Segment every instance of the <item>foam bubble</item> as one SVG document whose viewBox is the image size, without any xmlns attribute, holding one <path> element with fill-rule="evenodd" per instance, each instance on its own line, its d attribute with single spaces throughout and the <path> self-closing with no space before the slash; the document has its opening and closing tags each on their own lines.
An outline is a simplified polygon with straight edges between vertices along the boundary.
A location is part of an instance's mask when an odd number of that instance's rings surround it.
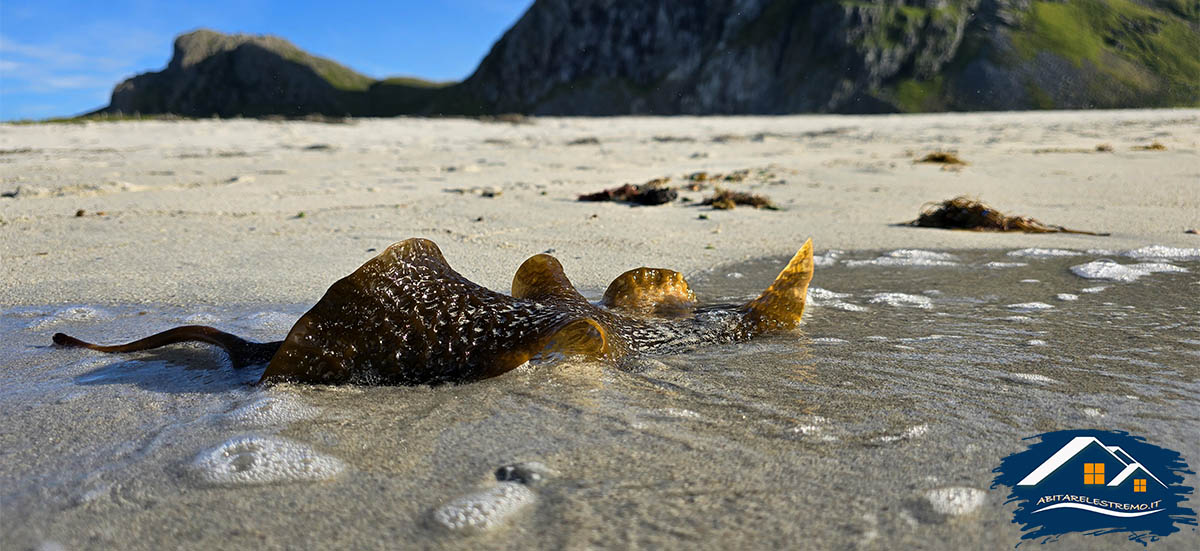
<svg viewBox="0 0 1200 551">
<path fill-rule="evenodd" d="M 228 424 L 262 427 L 285 425 L 294 422 L 313 418 L 319 415 L 320 409 L 305 404 L 292 397 L 284 395 L 277 396 L 266 396 L 226 414 L 224 418 Z"/>
<path fill-rule="evenodd" d="M 857 312 L 867 311 L 868 309 L 862 306 L 847 302 L 841 299 L 850 297 L 850 294 L 835 292 L 820 288 L 809 286 L 806 302 L 811 306 L 832 308 L 846 311 Z"/>
<path fill-rule="evenodd" d="M 37 320 L 26 326 L 30 329 L 39 329 L 65 322 L 79 322 L 110 319 L 112 316 L 107 312 L 96 308 L 79 306 L 59 309 L 45 318 Z"/>
<path fill-rule="evenodd" d="M 818 344 L 840 344 L 847 343 L 847 340 L 833 337 L 818 337 L 811 339 L 811 342 Z"/>
<path fill-rule="evenodd" d="M 694 411 L 682 408 L 667 407 L 656 411 L 669 417 L 684 418 L 701 418 L 700 414 Z"/>
<path fill-rule="evenodd" d="M 1084 254 L 1077 251 L 1063 249 L 1043 248 L 1027 248 L 1007 252 L 1008 256 L 1021 257 L 1041 258 L 1060 257 L 1078 256 Z"/>
<path fill-rule="evenodd" d="M 513 482 L 502 482 L 492 488 L 458 498 L 437 509 L 433 515 L 434 520 L 447 529 L 470 533 L 483 531 L 494 528 L 535 500 L 535 494 L 525 485 Z"/>
<path fill-rule="evenodd" d="M 1054 384 L 1059 383 L 1059 381 L 1039 374 L 1025 373 L 1011 373 L 1000 376 L 1003 378 L 1016 382 L 1038 384 Z"/>
<path fill-rule="evenodd" d="M 1110 260 L 1097 260 L 1084 264 L 1073 266 L 1069 269 L 1076 275 L 1086 279 L 1099 279 L 1123 282 L 1132 282 L 1142 277 L 1153 273 L 1164 272 L 1180 273 L 1189 271 L 1184 268 L 1165 263 L 1146 263 L 1123 265 Z"/>
<path fill-rule="evenodd" d="M 846 266 L 919 266 L 923 267 L 932 266 L 958 266 L 957 258 L 952 254 L 916 249 L 899 249 L 887 253 L 875 259 L 869 260 L 846 260 Z"/>
<path fill-rule="evenodd" d="M 993 261 L 991 262 L 987 262 L 984 267 L 996 269 L 1000 268 L 1004 268 L 1021 267 L 1028 266 L 1028 263 L 1022 262 L 1001 262 Z"/>
<path fill-rule="evenodd" d="M 295 323 L 297 318 L 295 315 L 269 311 L 256 313 L 249 316 L 245 319 L 246 324 L 253 328 L 265 330 L 289 330 Z"/>
<path fill-rule="evenodd" d="M 847 293 L 842 293 L 836 292 L 813 286 L 808 287 L 808 300 L 834 300 L 851 297 L 851 295 Z"/>
<path fill-rule="evenodd" d="M 876 438 L 877 441 L 887 443 L 917 438 L 923 436 L 928 433 L 930 427 L 926 424 L 921 424 L 910 427 L 898 435 L 886 435 Z"/>
<path fill-rule="evenodd" d="M 276 437 L 238 436 L 212 449 L 203 452 L 196 457 L 191 466 L 202 483 L 214 485 L 251 485 L 324 480 L 334 477 L 345 468 L 339 459 L 321 454 L 306 445 Z"/>
<path fill-rule="evenodd" d="M 1128 251 L 1123 255 L 1140 260 L 1200 260 L 1200 248 L 1189 248 L 1171 247 L 1159 245 L 1152 245 Z"/>
<path fill-rule="evenodd" d="M 925 497 L 936 513 L 949 516 L 959 516 L 971 513 L 978 509 L 984 502 L 986 495 L 984 491 L 976 488 L 962 487 L 946 487 L 929 490 L 925 493 Z"/>
<path fill-rule="evenodd" d="M 1101 292 L 1108 288 L 1106 286 L 1097 286 L 1081 289 L 1081 293 L 1087 293 L 1092 294 Z"/>
<path fill-rule="evenodd" d="M 1036 339 L 1029 339 L 1026 344 L 1030 346 L 1046 346 L 1047 344 L 1046 340 Z"/>
<path fill-rule="evenodd" d="M 1074 301 L 1078 300 L 1079 296 L 1075 294 L 1067 293 L 1060 293 L 1056 295 L 1056 299 L 1062 301 Z"/>
<path fill-rule="evenodd" d="M 219 317 L 210 313 L 205 313 L 203 312 L 190 315 L 182 320 L 185 324 L 202 325 L 213 325 L 222 321 Z"/>
<path fill-rule="evenodd" d="M 870 303 L 880 303 L 892 306 L 900 306 L 915 307 L 925 309 L 932 309 L 932 300 L 925 296 L 891 292 L 885 292 L 873 295 L 869 300 Z"/>
<path fill-rule="evenodd" d="M 832 266 L 836 264 L 838 259 L 844 252 L 840 250 L 831 250 L 819 255 L 814 255 L 814 265 L 820 267 Z"/>
<path fill-rule="evenodd" d="M 919 337 L 913 337 L 899 338 L 898 340 L 902 342 L 925 342 L 952 339 L 960 339 L 964 337 L 957 335 L 930 334 L 930 335 Z"/>
<path fill-rule="evenodd" d="M 805 435 L 813 435 L 819 433 L 824 429 L 820 426 L 816 425 L 798 425 L 791 428 L 790 430 L 794 433 Z"/>
<path fill-rule="evenodd" d="M 1030 302 L 1026 303 L 1011 304 L 1006 306 L 1006 308 L 1016 311 L 1027 312 L 1047 310 L 1055 308 L 1052 305 L 1040 302 Z"/>
</svg>

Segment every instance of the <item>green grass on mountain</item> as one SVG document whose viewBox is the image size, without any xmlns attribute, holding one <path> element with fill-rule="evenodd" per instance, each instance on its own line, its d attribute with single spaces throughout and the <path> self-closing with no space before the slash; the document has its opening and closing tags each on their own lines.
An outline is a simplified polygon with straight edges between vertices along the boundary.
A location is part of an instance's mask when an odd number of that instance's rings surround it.
<svg viewBox="0 0 1200 551">
<path fill-rule="evenodd" d="M 285 59 L 309 67 L 336 89 L 344 91 L 365 91 L 376 81 L 370 78 L 329 59 L 319 57 L 308 54 L 298 49 L 286 49 L 278 53 Z"/>
<path fill-rule="evenodd" d="M 1200 36 L 1195 15 L 1199 2 L 1159 2 L 1169 9 L 1157 9 L 1128 0 L 1073 0 L 1065 3 L 1044 1 L 1034 2 L 1029 16 L 1022 26 L 1012 34 L 1012 42 L 1019 56 L 1028 61 L 1042 52 L 1058 55 L 1081 68 L 1086 64 L 1131 90 L 1160 96 L 1162 104 L 1195 104 L 1200 81 Z"/>
<path fill-rule="evenodd" d="M 943 110 L 945 80 L 943 76 L 939 75 L 929 80 L 920 80 L 912 78 L 902 80 L 895 85 L 893 97 L 897 107 L 903 112 L 923 112 Z"/>
<path fill-rule="evenodd" d="M 174 114 L 123 114 L 91 113 L 82 115 L 69 117 L 54 117 L 43 119 L 21 119 L 9 121 L 0 121 L 0 123 L 16 125 L 55 124 L 83 124 L 91 122 L 113 122 L 136 121 L 169 121 L 188 120 L 193 118 Z"/>
<path fill-rule="evenodd" d="M 454 81 L 430 81 L 413 77 L 389 77 L 379 82 L 384 84 L 396 86 L 405 86 L 415 88 L 443 88 L 457 83 Z"/>
</svg>

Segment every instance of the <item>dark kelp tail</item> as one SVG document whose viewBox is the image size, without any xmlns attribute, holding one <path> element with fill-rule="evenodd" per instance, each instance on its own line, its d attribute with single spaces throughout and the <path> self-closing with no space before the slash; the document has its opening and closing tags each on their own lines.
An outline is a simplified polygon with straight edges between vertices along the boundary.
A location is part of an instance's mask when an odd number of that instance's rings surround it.
<svg viewBox="0 0 1200 551">
<path fill-rule="evenodd" d="M 813 248 L 810 238 L 794 256 L 769 287 L 758 297 L 744 306 L 744 319 L 754 334 L 777 330 L 793 329 L 799 325 L 806 303 L 807 290 L 813 276 L 814 269 Z"/>
<path fill-rule="evenodd" d="M 60 333 L 53 334 L 53 342 L 58 345 L 69 347 L 81 347 L 108 353 L 119 353 L 141 351 L 184 342 L 201 342 L 219 346 L 228 353 L 233 367 L 237 369 L 269 361 L 283 341 L 264 343 L 252 342 L 208 326 L 189 325 L 173 328 L 136 341 L 115 345 L 97 345 Z"/>
</svg>

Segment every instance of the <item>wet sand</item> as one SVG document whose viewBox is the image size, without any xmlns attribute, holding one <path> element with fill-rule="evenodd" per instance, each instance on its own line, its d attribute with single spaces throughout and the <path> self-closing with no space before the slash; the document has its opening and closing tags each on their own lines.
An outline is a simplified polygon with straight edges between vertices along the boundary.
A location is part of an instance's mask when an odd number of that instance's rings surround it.
<svg viewBox="0 0 1200 551">
<path fill-rule="evenodd" d="M 308 548 L 393 547 L 442 549 L 775 547 L 963 549 L 1008 547 L 1020 541 L 1003 488 L 991 489 L 992 469 L 1036 432 L 1084 428 L 1127 430 L 1191 458 L 1200 457 L 1200 376 L 1195 366 L 1200 354 L 1200 250 L 1189 259 L 1158 260 L 1184 271 L 1150 273 L 1130 282 L 1082 278 L 1069 269 L 1105 256 L 1126 267 L 1140 263 L 1119 255 L 1091 253 L 1049 258 L 999 252 L 924 252 L 942 264 L 876 265 L 883 253 L 845 253 L 825 259 L 803 332 L 643 359 L 623 371 L 605 363 L 536 363 L 479 384 L 432 388 L 249 387 L 260 369 L 233 371 L 220 353 L 197 345 L 118 357 L 42 346 L 47 331 L 134 336 L 160 324 L 203 320 L 258 339 L 277 338 L 300 306 L 11 308 L 0 314 L 9 382 L 0 398 L 7 412 L 1 434 L 5 548 L 59 542 L 70 548 Z M 740 302 L 753 295 L 786 258 L 717 268 L 697 275 L 694 286 L 710 302 Z M 1063 537 L 1063 548 L 1116 549 L 1131 545 L 1125 535 Z M 497 481 L 493 473 L 511 464 L 543 475 L 529 486 Z M 1196 535 L 1185 531 L 1154 544 L 1157 549 L 1189 549 Z M 474 513 L 460 511 L 464 501 L 476 500 Z"/>
<path fill-rule="evenodd" d="M 990 490 L 991 470 L 1033 433 L 1072 428 L 1121 429 L 1182 453 L 1195 471 L 1200 427 L 1200 243 L 1182 229 L 1198 225 L 1196 111 L 901 117 L 546 120 L 518 126 L 461 121 L 362 121 L 355 125 L 235 121 L 0 128 L 0 149 L 33 149 L 1 156 L 6 192 L 37 185 L 0 201 L 3 267 L 9 292 L 0 303 L 0 407 L 0 547 L 7 548 L 618 548 L 1006 548 L 1020 540 L 1002 489 Z M 738 303 L 760 291 L 804 237 L 815 236 L 819 264 L 804 332 L 644 359 L 625 370 L 598 363 L 533 364 L 480 384 L 434 388 L 251 387 L 261 368 L 233 371 L 220 352 L 195 345 L 120 357 L 46 346 L 55 330 L 114 341 L 185 322 L 209 324 L 260 340 L 279 339 L 327 285 L 391 242 L 414 234 L 432 237 L 463 274 L 501 291 L 526 255 L 552 249 L 591 299 L 617 272 L 641 264 L 682 268 L 706 303 Z M 719 212 L 679 204 L 645 208 L 573 202 L 574 194 L 661 176 L 767 167 L 772 177 L 735 184 L 773 197 L 785 210 Z M 921 202 L 974 193 L 1000 208 L 1057 225 L 1114 232 L 1113 236 L 979 234 L 889 226 L 914 216 Z M 928 150 L 953 147 L 972 164 L 957 172 L 910 162 Z M 1133 545 L 1124 535 L 1073 536 L 1058 541 L 1059 548 L 1117 549 Z M 1154 548 L 1191 549 L 1197 535 L 1187 526 Z M 1114 153 L 1033 152 L 1042 147 L 1093 147 L 1111 142 Z M 496 470 L 512 465 L 528 485 L 496 480 Z M 442 190 L 500 186 L 498 198 Z M 83 185 L 103 178 L 117 171 L 131 186 Z M 601 145 L 567 146 L 567 141 L 592 134 Z M 1168 151 L 1130 150 L 1157 139 Z M 693 141 L 655 141 L 654 136 L 690 137 Z"/>
</svg>

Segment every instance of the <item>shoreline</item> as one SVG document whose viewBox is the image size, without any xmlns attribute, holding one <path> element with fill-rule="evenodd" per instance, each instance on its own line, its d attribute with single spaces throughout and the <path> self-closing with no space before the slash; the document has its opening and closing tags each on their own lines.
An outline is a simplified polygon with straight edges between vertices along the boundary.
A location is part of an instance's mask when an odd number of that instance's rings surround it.
<svg viewBox="0 0 1200 551">
<path fill-rule="evenodd" d="M 434 239 L 455 269 L 480 285 L 506 292 L 512 274 L 526 257 L 553 250 L 578 288 L 594 295 L 623 270 L 648 264 L 692 274 L 721 265 L 790 254 L 811 236 L 819 254 L 834 249 L 859 251 L 910 248 L 953 250 L 1048 248 L 1127 250 L 1149 245 L 1199 247 L 1200 237 L 1183 231 L 1199 226 L 1200 110 L 1171 110 L 861 116 L 537 118 L 529 125 L 453 119 L 366 119 L 344 124 L 258 120 L 113 122 L 76 125 L 0 125 L 1 192 L 0 239 L 4 276 L 13 290 L 0 305 L 107 304 L 303 304 L 317 301 L 326 288 L 392 243 L 412 236 Z M 648 207 L 576 202 L 576 195 L 667 176 L 675 186 L 692 172 L 728 173 L 748 168 L 752 176 L 727 188 L 770 196 L 783 209 L 715 211 L 694 205 L 713 190 L 680 193 L 692 202 Z M 892 226 L 915 217 L 923 203 L 973 195 L 1005 212 L 1075 229 L 1112 232 L 1111 236 L 970 232 Z M 912 162 L 921 155 L 951 149 L 970 164 L 958 171 Z M 1166 151 L 1134 151 L 1155 141 L 1166 145 Z M 1113 146 L 1112 153 L 1086 152 L 1103 143 Z M 567 145 L 582 138 L 595 138 L 598 144 Z"/>
</svg>

